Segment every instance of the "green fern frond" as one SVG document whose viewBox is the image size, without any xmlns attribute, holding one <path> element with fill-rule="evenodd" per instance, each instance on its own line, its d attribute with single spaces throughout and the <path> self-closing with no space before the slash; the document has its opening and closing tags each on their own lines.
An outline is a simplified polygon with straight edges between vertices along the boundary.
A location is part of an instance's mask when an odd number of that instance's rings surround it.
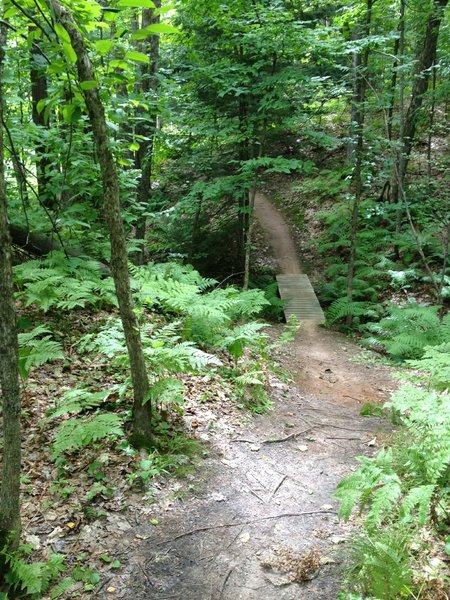
<svg viewBox="0 0 450 600">
<path fill-rule="evenodd" d="M 430 484 L 432 485 L 422 485 L 411 488 L 402 501 L 401 506 L 402 519 L 411 520 L 413 517 L 413 510 L 417 509 L 417 524 L 422 527 L 427 522 L 431 508 L 432 498 L 436 488 L 436 485 Z"/>
<path fill-rule="evenodd" d="M 102 413 L 91 418 L 87 417 L 72 418 L 64 422 L 57 430 L 53 447 L 53 455 L 57 456 L 64 452 L 73 452 L 83 447 L 85 447 L 101 439 L 108 437 L 115 437 L 123 435 L 122 422 L 118 415 L 111 413 Z"/>
<path fill-rule="evenodd" d="M 50 335 L 43 335 L 50 332 L 47 328 L 41 325 L 34 328 L 31 332 L 18 334 L 19 348 L 19 372 L 23 380 L 28 378 L 31 368 L 41 366 L 45 363 L 64 358 L 62 346 L 60 343 L 52 339 Z"/>
<path fill-rule="evenodd" d="M 80 388 L 75 388 L 63 394 L 62 403 L 55 410 L 51 411 L 49 419 L 54 419 L 65 414 L 75 414 L 98 407 L 106 400 L 111 393 L 111 390 L 105 390 L 98 392 L 91 392 L 88 390 Z"/>
<path fill-rule="evenodd" d="M 55 600 L 63 594 L 68 591 L 77 586 L 77 582 L 71 577 L 66 577 L 60 581 L 57 585 L 52 588 L 50 595 L 51 600 Z"/>
<path fill-rule="evenodd" d="M 350 316 L 356 317 L 366 315 L 369 305 L 367 302 L 359 302 L 357 301 L 349 302 L 347 298 L 339 298 L 331 304 L 327 311 L 327 319 L 329 323 L 333 323 L 345 317 Z"/>
</svg>

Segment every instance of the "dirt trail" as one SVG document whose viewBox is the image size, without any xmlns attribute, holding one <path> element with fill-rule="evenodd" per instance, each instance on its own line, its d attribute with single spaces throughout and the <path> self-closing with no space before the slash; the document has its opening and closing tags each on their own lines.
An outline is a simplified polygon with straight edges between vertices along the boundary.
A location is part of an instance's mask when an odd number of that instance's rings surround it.
<svg viewBox="0 0 450 600">
<path fill-rule="evenodd" d="M 338 522 L 333 492 L 337 483 L 349 470 L 358 454 L 372 451 L 380 423 L 379 419 L 359 417 L 360 402 L 386 397 L 387 390 L 393 386 L 387 368 L 353 361 L 362 350 L 343 337 L 314 326 L 303 329 L 297 340 L 282 351 L 276 359 L 293 374 L 296 383 L 288 385 L 274 378 L 270 392 L 274 407 L 272 411 L 226 429 L 221 418 L 209 423 L 206 429 L 210 440 L 210 455 L 192 483 L 193 490 L 183 499 L 175 499 L 154 509 L 150 507 L 131 513 L 135 520 L 118 544 L 117 552 L 128 560 L 127 570 L 110 582 L 116 589 L 114 597 L 129 600 L 171 599 L 190 600 L 334 600 L 338 593 L 344 552 L 342 543 L 351 529 Z M 260 193 L 257 198 L 257 215 L 270 240 L 274 253 L 283 269 L 301 269 L 288 228 L 281 216 Z M 156 527 L 149 524 L 149 514 L 160 521 Z M 103 590 L 104 598 L 112 596 Z"/>
</svg>

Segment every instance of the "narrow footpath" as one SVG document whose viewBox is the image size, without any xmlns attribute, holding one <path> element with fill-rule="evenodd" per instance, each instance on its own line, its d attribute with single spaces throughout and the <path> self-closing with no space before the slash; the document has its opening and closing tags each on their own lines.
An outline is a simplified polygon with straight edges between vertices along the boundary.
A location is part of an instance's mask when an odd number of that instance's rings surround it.
<svg viewBox="0 0 450 600">
<path fill-rule="evenodd" d="M 264 415 L 247 418 L 247 423 L 226 429 L 218 427 L 210 442 L 210 453 L 195 477 L 192 492 L 168 505 L 155 509 L 158 525 L 152 525 L 145 513 L 136 512 L 117 548 L 128 562 L 124 572 L 113 581 L 115 597 L 127 600 L 334 600 L 339 592 L 342 567 L 345 560 L 345 542 L 353 528 L 337 520 L 337 504 L 332 497 L 336 484 L 354 465 L 356 456 L 376 450 L 381 421 L 374 417 L 360 417 L 359 410 L 364 402 L 385 400 L 394 385 L 387 368 L 360 358 L 362 350 L 342 336 L 310 323 L 304 326 L 295 342 L 284 348 L 275 359 L 290 372 L 294 382 L 287 384 L 273 378 L 271 393 L 274 408 Z M 287 223 L 263 194 L 257 194 L 255 210 L 260 226 L 265 233 L 282 273 L 302 273 Z M 111 598 L 105 587 L 97 596 Z"/>
</svg>

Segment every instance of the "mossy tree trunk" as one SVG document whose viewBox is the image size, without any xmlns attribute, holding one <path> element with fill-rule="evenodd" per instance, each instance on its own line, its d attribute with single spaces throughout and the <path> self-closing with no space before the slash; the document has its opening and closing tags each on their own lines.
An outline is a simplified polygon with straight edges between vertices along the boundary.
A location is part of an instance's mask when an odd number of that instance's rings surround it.
<svg viewBox="0 0 450 600">
<path fill-rule="evenodd" d="M 18 344 L 14 298 L 11 252 L 11 240 L 8 226 L 4 169 L 3 129 L 0 125 L 0 380 L 3 420 L 3 460 L 0 496 L 0 550 L 7 544 L 13 547 L 18 542 L 20 534 L 20 481 L 21 459 L 21 432 L 20 419 L 21 405 L 18 363 Z M 6 38 L 6 25 L 3 21 L 0 25 L 0 124 L 3 120 L 3 68 Z M 0 560 L 0 582 L 2 579 L 1 574 L 6 565 Z"/>
<path fill-rule="evenodd" d="M 134 396 L 133 415 L 133 427 L 130 442 L 137 447 L 151 447 L 154 443 L 151 428 L 151 405 L 149 399 L 149 383 L 137 320 L 134 310 L 131 294 L 125 233 L 121 214 L 119 180 L 107 130 L 104 108 L 97 88 L 83 90 L 84 97 L 94 138 L 102 176 L 104 210 L 109 232 L 111 247 L 111 272 L 114 280 L 129 357 Z M 56 21 L 66 29 L 77 57 L 77 67 L 79 82 L 94 81 L 95 76 L 85 42 L 69 10 L 56 0 L 48 0 Z"/>
</svg>

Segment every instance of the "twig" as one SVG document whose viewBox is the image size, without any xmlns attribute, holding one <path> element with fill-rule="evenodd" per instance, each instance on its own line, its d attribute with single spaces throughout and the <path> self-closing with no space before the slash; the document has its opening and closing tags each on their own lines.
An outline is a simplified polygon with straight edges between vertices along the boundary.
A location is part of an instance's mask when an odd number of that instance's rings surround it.
<svg viewBox="0 0 450 600">
<path fill-rule="evenodd" d="M 345 437 L 335 436 L 331 437 L 332 436 L 328 437 L 325 439 L 334 440 L 360 440 L 361 442 L 361 437 Z"/>
<path fill-rule="evenodd" d="M 268 503 L 267 502 L 249 486 L 246 486 L 249 491 L 258 499 L 264 504 Z"/>
<path fill-rule="evenodd" d="M 138 563 L 138 565 L 140 569 L 147 581 L 151 587 L 154 587 L 154 584 L 152 583 L 144 569 L 140 563 Z"/>
<path fill-rule="evenodd" d="M 220 600 L 223 596 L 223 594 L 227 583 L 231 575 L 234 570 L 234 567 L 233 567 L 231 568 L 230 568 L 224 580 L 220 593 Z"/>
<path fill-rule="evenodd" d="M 242 438 L 234 438 L 236 439 L 231 439 L 230 442 L 241 443 L 245 443 L 256 444 L 260 443 L 256 440 L 250 440 Z"/>
<path fill-rule="evenodd" d="M 299 436 L 313 429 L 317 425 L 311 425 L 311 426 L 305 429 L 298 432 L 295 432 L 283 438 L 265 440 L 260 443 L 264 444 L 281 443 L 282 443 Z"/>
<path fill-rule="evenodd" d="M 327 427 L 339 429 L 348 431 L 361 432 L 365 432 L 372 433 L 372 430 L 368 429 L 358 429 L 345 427 L 332 424 L 328 423 L 323 423 L 321 424 L 316 424 L 323 427 Z"/>
<path fill-rule="evenodd" d="M 314 511 L 308 511 L 296 513 L 283 513 L 278 515 L 266 516 L 246 521 L 242 521 L 234 523 L 227 523 L 219 525 L 207 526 L 191 530 L 180 534 L 172 538 L 155 543 L 156 545 L 160 545 L 175 541 L 184 537 L 198 533 L 225 528 L 248 525 L 262 521 L 274 519 L 308 516 L 320 514 L 338 514 L 334 511 L 330 510 L 318 510 Z"/>
<path fill-rule="evenodd" d="M 271 501 L 282 485 L 287 478 L 289 476 L 285 475 L 284 475 L 277 485 L 272 493 L 270 498 L 269 501 Z"/>
<path fill-rule="evenodd" d="M 112 576 L 107 579 L 95 590 L 94 597 L 98 596 L 98 595 L 104 587 L 108 585 L 114 577 L 115 576 Z"/>
</svg>

